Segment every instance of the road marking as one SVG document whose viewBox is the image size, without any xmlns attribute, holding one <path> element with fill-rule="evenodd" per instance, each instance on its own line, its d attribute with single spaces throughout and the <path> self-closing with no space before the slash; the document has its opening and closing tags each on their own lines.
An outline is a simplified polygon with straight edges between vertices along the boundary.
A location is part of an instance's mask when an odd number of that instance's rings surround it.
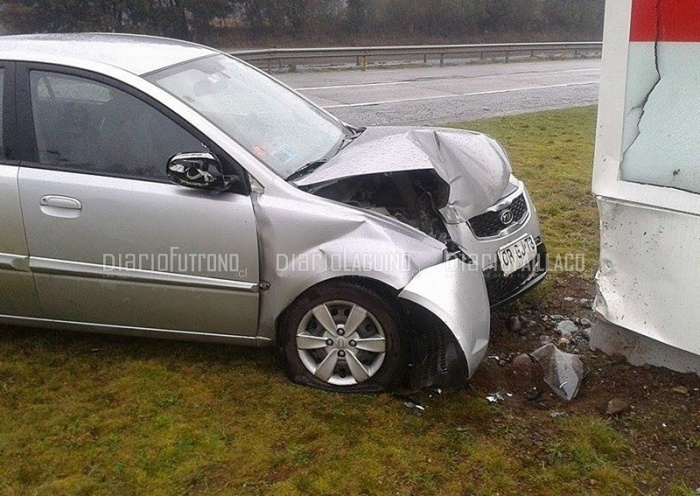
<svg viewBox="0 0 700 496">
<path fill-rule="evenodd" d="M 532 86 L 499 90 L 494 90 L 459 94 L 439 95 L 435 96 L 419 97 L 401 99 L 366 102 L 347 104 L 340 104 L 325 106 L 323 108 L 328 109 L 345 108 L 371 106 L 394 103 L 454 98 L 495 94 L 500 94 L 514 92 L 528 91 L 542 89 L 559 88 L 576 86 L 595 85 L 600 83 L 597 81 L 587 81 L 589 82 L 568 83 L 564 84 Z"/>
<path fill-rule="evenodd" d="M 359 83 L 338 85 L 334 85 L 294 88 L 297 91 L 314 91 L 334 89 L 343 89 L 381 86 L 402 85 L 416 83 L 430 83 L 445 80 L 453 80 L 452 78 L 438 77 L 434 78 L 385 82 Z M 554 72 L 552 74 L 578 72 L 600 72 L 599 68 L 581 68 Z M 476 79 L 501 78 L 504 74 L 485 74 L 483 75 L 474 75 L 463 78 L 465 79 Z M 529 75 L 538 76 L 548 75 L 550 72 L 527 71 L 529 72 L 516 73 L 510 74 L 517 76 L 525 76 Z"/>
<path fill-rule="evenodd" d="M 310 91 L 314 90 L 337 89 L 341 89 L 361 87 L 377 86 L 400 85 L 406 84 L 410 84 L 411 81 L 399 81 L 395 82 L 386 82 L 364 83 L 342 85 L 324 86 L 313 87 L 295 88 L 296 91 Z"/>
<path fill-rule="evenodd" d="M 600 68 L 579 68 L 577 69 L 570 69 L 562 71 L 559 72 L 562 72 L 568 73 L 571 72 L 600 72 Z"/>
</svg>

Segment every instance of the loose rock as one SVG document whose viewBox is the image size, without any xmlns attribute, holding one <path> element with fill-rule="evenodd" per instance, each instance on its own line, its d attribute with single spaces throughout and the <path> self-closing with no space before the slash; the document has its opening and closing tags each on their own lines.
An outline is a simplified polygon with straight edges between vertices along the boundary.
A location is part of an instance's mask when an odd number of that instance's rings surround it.
<svg viewBox="0 0 700 496">
<path fill-rule="evenodd" d="M 580 321 L 581 325 L 585 327 L 591 327 L 592 325 L 592 321 L 586 318 L 582 318 Z"/>
<path fill-rule="evenodd" d="M 607 414 L 612 416 L 621 414 L 628 411 L 630 408 L 630 403 L 622 399 L 616 398 L 609 401 L 607 405 L 606 412 Z"/>
<path fill-rule="evenodd" d="M 518 355 L 512 360 L 511 364 L 514 368 L 519 369 L 526 371 L 530 369 L 533 364 L 532 360 L 529 355 L 525 354 Z"/>
<path fill-rule="evenodd" d="M 689 396 L 690 394 L 689 390 L 686 387 L 682 386 L 676 386 L 671 389 L 672 392 L 686 396 Z"/>
<path fill-rule="evenodd" d="M 578 328 L 574 322 L 570 320 L 562 320 L 557 326 L 555 330 L 563 336 L 570 337 L 574 332 L 578 331 Z"/>
<path fill-rule="evenodd" d="M 520 317 L 516 316 L 511 316 L 508 321 L 508 327 L 511 331 L 516 332 L 520 331 L 522 327 L 522 323 Z"/>
</svg>

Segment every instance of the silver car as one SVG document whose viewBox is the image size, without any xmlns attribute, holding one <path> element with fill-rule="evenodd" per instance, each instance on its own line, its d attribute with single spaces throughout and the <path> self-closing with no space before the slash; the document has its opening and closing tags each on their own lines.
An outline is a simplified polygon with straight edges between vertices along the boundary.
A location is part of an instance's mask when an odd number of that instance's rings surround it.
<svg viewBox="0 0 700 496">
<path fill-rule="evenodd" d="M 477 133 L 435 128 L 353 127 L 342 122 L 262 72 L 230 56 L 202 46 L 166 39 L 127 35 L 83 34 L 0 37 L 0 322 L 7 324 L 279 347 L 294 381 L 337 391 L 372 391 L 397 385 L 464 384 L 487 353 L 490 307 L 507 301 L 538 283 L 546 273 L 537 215 L 523 184 L 512 175 L 506 154 L 494 140 Z"/>
</svg>

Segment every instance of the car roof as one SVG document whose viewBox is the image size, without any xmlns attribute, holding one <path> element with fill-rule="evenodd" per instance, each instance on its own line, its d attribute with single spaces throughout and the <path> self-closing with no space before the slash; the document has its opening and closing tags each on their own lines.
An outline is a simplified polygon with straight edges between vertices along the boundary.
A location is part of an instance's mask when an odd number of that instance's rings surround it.
<svg viewBox="0 0 700 496">
<path fill-rule="evenodd" d="M 216 50 L 192 43 L 171 39 L 140 35 L 96 33 L 78 33 L 74 34 L 45 34 L 6 36 L 0 36 L 0 58 L 8 60 L 23 60 L 39 62 L 51 62 L 52 56 L 63 60 L 70 59 L 107 64 L 138 75 L 142 75 L 162 68 L 172 66 L 193 59 L 216 54 Z"/>
</svg>

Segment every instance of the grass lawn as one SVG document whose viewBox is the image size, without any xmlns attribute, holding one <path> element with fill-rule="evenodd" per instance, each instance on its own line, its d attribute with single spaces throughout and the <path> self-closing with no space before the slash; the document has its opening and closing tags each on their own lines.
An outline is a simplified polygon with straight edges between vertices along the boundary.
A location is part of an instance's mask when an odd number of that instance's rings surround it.
<svg viewBox="0 0 700 496">
<path fill-rule="evenodd" d="M 552 417 L 546 413 L 525 416 L 502 405 L 488 405 L 483 391 L 470 390 L 422 398 L 428 410 L 421 416 L 414 415 L 402 401 L 390 395 L 337 395 L 314 390 L 289 383 L 273 351 L 151 340 L 10 329 L 0 334 L 0 495 L 187 495 L 191 494 L 358 495 L 482 494 L 487 495 L 614 495 L 643 493 L 650 488 L 665 487 L 668 494 L 692 494 L 688 481 L 660 481 L 653 472 L 644 474 L 645 486 L 638 482 L 644 471 L 634 459 L 634 445 L 599 412 Z M 573 275 L 591 280 L 597 255 L 597 213 L 589 190 L 596 109 L 583 108 L 472 122 L 463 126 L 487 132 L 501 141 L 509 151 L 516 175 L 526 182 L 539 209 L 546 241 L 553 259 L 575 253 L 585 257 L 586 269 Z M 549 297 L 546 284 L 530 301 Z M 554 266 L 555 280 L 562 278 Z"/>
</svg>

